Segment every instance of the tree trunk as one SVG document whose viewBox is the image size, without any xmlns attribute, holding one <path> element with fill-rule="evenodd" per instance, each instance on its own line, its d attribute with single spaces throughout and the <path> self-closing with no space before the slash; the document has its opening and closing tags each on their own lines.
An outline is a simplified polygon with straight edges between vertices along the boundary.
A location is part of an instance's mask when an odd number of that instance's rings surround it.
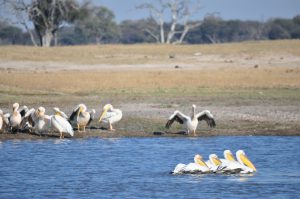
<svg viewBox="0 0 300 199">
<path fill-rule="evenodd" d="M 160 26 L 160 39 L 162 44 L 166 43 L 165 42 L 164 28 L 164 23 L 161 23 Z"/>
<path fill-rule="evenodd" d="M 45 30 L 47 31 L 43 34 L 45 35 L 42 35 L 42 46 L 45 47 L 49 47 L 51 46 L 51 42 L 53 37 L 53 33 L 49 30 Z"/>
</svg>

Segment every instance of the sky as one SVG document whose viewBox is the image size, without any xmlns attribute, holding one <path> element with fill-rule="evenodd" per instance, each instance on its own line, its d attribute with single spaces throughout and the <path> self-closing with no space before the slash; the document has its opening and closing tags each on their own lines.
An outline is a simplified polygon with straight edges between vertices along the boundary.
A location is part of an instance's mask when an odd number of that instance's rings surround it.
<svg viewBox="0 0 300 199">
<path fill-rule="evenodd" d="M 193 18 L 195 20 L 201 20 L 206 14 L 213 13 L 217 13 L 221 17 L 226 20 L 230 19 L 251 20 L 265 21 L 271 18 L 291 18 L 296 15 L 300 14 L 300 0 L 200 0 L 202 7 Z M 136 9 L 136 6 L 144 2 L 149 2 L 154 3 L 157 1 L 155 0 L 92 0 L 93 3 L 97 5 L 102 5 L 111 9 L 114 13 L 118 22 L 128 19 L 134 20 L 149 17 L 149 11 Z"/>
</svg>

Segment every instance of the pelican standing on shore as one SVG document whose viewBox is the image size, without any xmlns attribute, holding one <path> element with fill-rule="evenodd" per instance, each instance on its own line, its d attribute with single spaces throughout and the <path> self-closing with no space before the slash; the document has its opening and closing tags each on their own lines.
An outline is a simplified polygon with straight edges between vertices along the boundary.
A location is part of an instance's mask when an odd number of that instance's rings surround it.
<svg viewBox="0 0 300 199">
<path fill-rule="evenodd" d="M 190 117 L 184 114 L 177 110 L 169 117 L 169 119 L 166 124 L 166 128 L 169 129 L 173 123 L 175 121 L 186 126 L 187 132 L 188 134 L 192 132 L 193 132 L 194 136 L 196 136 L 196 131 L 199 121 L 205 120 L 207 123 L 209 127 L 215 127 L 216 125 L 213 115 L 207 110 L 205 110 L 197 114 L 196 113 L 196 105 L 192 105 L 192 116 Z"/>
<path fill-rule="evenodd" d="M 51 116 L 51 125 L 52 129 L 53 129 L 59 132 L 60 133 L 60 137 L 61 139 L 64 138 L 64 133 L 71 134 L 69 135 L 74 136 L 74 132 L 72 127 L 70 123 L 69 123 L 65 117 L 67 117 L 63 112 L 58 109 L 60 108 L 54 107 L 53 109 L 55 113 L 55 114 Z"/>
<path fill-rule="evenodd" d="M 19 104 L 18 103 L 14 103 L 13 106 L 13 111 L 10 117 L 9 118 L 9 123 L 11 130 L 18 129 L 22 119 L 22 117 L 19 111 L 18 112 L 19 106 Z"/>
<path fill-rule="evenodd" d="M 93 115 L 95 114 L 95 110 L 94 109 L 90 112 L 87 112 L 87 107 L 83 104 L 79 104 L 73 111 L 69 119 L 69 121 L 72 125 L 76 125 L 79 132 L 80 132 L 82 128 L 84 133 L 85 132 L 85 128 L 90 124 L 93 119 Z"/>
<path fill-rule="evenodd" d="M 109 129 L 107 130 L 114 131 L 112 124 L 113 124 L 121 120 L 122 118 L 122 111 L 119 109 L 115 109 L 111 104 L 107 104 L 103 107 L 103 111 L 99 119 L 99 122 L 101 122 L 105 123 L 109 125 Z"/>
</svg>

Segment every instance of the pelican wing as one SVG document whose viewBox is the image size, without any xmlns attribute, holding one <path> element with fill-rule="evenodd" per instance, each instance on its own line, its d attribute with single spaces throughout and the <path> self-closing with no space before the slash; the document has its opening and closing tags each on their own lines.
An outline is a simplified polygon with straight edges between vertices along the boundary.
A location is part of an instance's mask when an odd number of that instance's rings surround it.
<svg viewBox="0 0 300 199">
<path fill-rule="evenodd" d="M 28 107 L 27 106 L 23 106 L 19 111 L 19 112 L 22 118 L 23 117 L 25 116 L 25 115 L 28 111 Z"/>
<path fill-rule="evenodd" d="M 87 127 L 94 119 L 95 110 L 93 108 L 93 110 L 89 112 L 90 116 L 90 118 L 87 124 Z"/>
<path fill-rule="evenodd" d="M 74 132 L 72 127 L 68 121 L 64 118 L 58 115 L 54 115 L 53 117 L 52 115 L 51 121 L 52 127 L 57 130 L 62 132 L 70 134 L 72 136 L 74 136 Z"/>
<path fill-rule="evenodd" d="M 32 117 L 33 113 L 34 115 L 35 110 L 36 109 L 32 108 L 26 112 L 21 122 L 21 126 L 24 127 L 25 127 L 27 122 L 33 127 L 35 124 L 35 122 L 33 118 Z"/>
<path fill-rule="evenodd" d="M 200 121 L 205 120 L 207 123 L 209 127 L 215 127 L 216 125 L 215 121 L 212 114 L 207 110 L 203 111 L 197 114 L 196 117 L 197 119 L 198 117 L 198 121 Z"/>
<path fill-rule="evenodd" d="M 181 124 L 182 124 L 189 119 L 189 117 L 178 111 L 175 111 L 173 115 L 170 116 L 168 121 L 167 122 L 165 127 L 167 128 L 171 128 L 170 127 L 173 123 L 175 121 Z"/>
<path fill-rule="evenodd" d="M 75 121 L 76 120 L 76 116 L 77 116 L 80 109 L 78 106 L 77 108 L 75 108 L 69 118 L 69 121 Z"/>
<path fill-rule="evenodd" d="M 7 125 L 9 125 L 10 121 L 10 115 L 11 117 L 10 113 L 7 113 L 3 115 L 3 122 Z"/>
</svg>

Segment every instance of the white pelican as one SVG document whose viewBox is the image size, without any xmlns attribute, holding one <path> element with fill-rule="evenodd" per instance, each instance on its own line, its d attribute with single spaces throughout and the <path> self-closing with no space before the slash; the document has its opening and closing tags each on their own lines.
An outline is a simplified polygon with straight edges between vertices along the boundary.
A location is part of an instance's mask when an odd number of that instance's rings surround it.
<svg viewBox="0 0 300 199">
<path fill-rule="evenodd" d="M 234 158 L 230 150 L 226 150 L 225 149 L 224 154 L 225 159 L 221 159 L 222 163 L 223 166 L 225 167 L 224 170 L 232 173 L 251 173 L 256 172 L 256 168 L 248 158 L 243 150 L 238 150 L 236 153 L 237 162 Z"/>
<path fill-rule="evenodd" d="M 22 117 L 19 111 L 18 112 L 19 106 L 19 104 L 18 103 L 14 103 L 13 106 L 13 111 L 9 118 L 9 122 L 11 129 L 11 130 L 16 129 L 18 129 L 22 119 Z"/>
<path fill-rule="evenodd" d="M 109 130 L 112 131 L 116 129 L 113 129 L 112 124 L 113 124 L 121 120 L 122 118 L 122 111 L 119 109 L 115 109 L 111 104 L 107 104 L 103 107 L 103 111 L 99 119 L 99 122 L 101 122 L 105 123 L 109 125 Z"/>
<path fill-rule="evenodd" d="M 51 118 L 51 125 L 52 129 L 53 129 L 59 132 L 60 134 L 60 138 L 64 138 L 64 137 L 63 133 L 67 133 L 71 135 L 72 136 L 74 136 L 74 132 L 72 127 L 70 123 L 62 116 L 61 117 L 62 112 L 58 109 L 56 107 L 52 109 L 55 111 L 55 115 L 52 115 Z"/>
<path fill-rule="evenodd" d="M 176 121 L 180 123 L 185 125 L 187 129 L 187 133 L 193 132 L 194 136 L 196 136 L 196 131 L 198 124 L 199 121 L 205 120 L 207 123 L 209 127 L 215 127 L 216 125 L 215 121 L 212 114 L 207 110 L 205 110 L 197 114 L 196 113 L 196 105 L 192 105 L 192 116 L 190 117 L 184 114 L 177 110 L 169 117 L 169 119 L 166 124 L 166 128 L 168 128 L 168 130 L 175 120 Z"/>
<path fill-rule="evenodd" d="M 0 130 L 1 132 L 4 128 L 2 127 L 4 127 L 4 123 L 3 119 L 4 115 L 3 117 L 3 112 L 0 108 Z"/>
<path fill-rule="evenodd" d="M 5 132 L 9 126 L 9 123 L 10 113 L 3 114 L 3 112 L 0 108 L 0 131 L 1 131 Z"/>
<path fill-rule="evenodd" d="M 187 164 L 187 165 L 180 163 L 176 166 L 172 173 L 175 174 L 192 173 L 190 174 L 200 173 L 198 174 L 209 173 L 210 171 L 210 170 L 206 164 L 202 159 L 202 157 L 198 154 L 197 153 L 194 157 L 194 162 L 192 163 Z"/>
<path fill-rule="evenodd" d="M 94 108 L 91 112 L 87 112 L 87 107 L 83 104 L 79 104 L 73 111 L 69 119 L 69 121 L 72 125 L 76 125 L 78 129 L 78 131 L 81 131 L 81 128 L 83 128 L 83 132 L 85 132 L 85 130 L 86 126 L 90 124 L 93 119 L 93 116 L 95 112 Z"/>
</svg>

